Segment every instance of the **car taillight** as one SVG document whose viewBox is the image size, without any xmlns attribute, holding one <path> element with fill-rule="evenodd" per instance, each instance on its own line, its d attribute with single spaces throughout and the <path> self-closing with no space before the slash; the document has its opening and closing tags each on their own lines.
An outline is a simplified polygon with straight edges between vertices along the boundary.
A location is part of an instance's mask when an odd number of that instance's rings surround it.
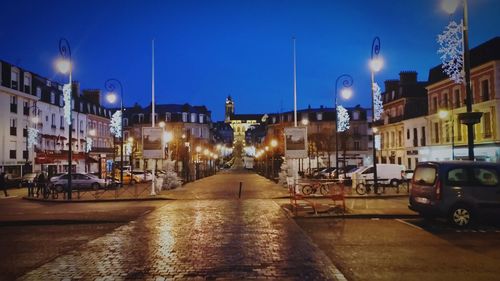
<svg viewBox="0 0 500 281">
<path fill-rule="evenodd" d="M 441 198 L 441 183 L 438 179 L 436 183 L 435 190 L 436 200 L 440 200 Z"/>
</svg>

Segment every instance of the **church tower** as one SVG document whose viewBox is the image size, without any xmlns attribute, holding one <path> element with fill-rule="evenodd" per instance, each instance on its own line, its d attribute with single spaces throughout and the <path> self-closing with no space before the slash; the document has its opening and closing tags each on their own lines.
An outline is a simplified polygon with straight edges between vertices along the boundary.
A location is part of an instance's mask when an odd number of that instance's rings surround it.
<svg viewBox="0 0 500 281">
<path fill-rule="evenodd" d="M 234 103 L 232 100 L 232 99 L 230 95 L 226 98 L 225 107 L 225 122 L 228 123 L 230 122 L 231 117 L 234 113 Z"/>
</svg>

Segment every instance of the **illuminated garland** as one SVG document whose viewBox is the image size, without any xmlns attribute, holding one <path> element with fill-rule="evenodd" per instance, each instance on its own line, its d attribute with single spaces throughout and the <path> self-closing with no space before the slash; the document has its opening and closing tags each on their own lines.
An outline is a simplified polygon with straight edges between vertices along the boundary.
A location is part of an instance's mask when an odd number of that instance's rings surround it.
<svg viewBox="0 0 500 281">
<path fill-rule="evenodd" d="M 339 105 L 337 108 L 337 123 L 338 129 L 337 127 L 337 132 L 343 132 L 350 128 L 349 124 L 350 118 L 348 112 L 343 106 Z"/>
<path fill-rule="evenodd" d="M 88 153 L 90 152 L 92 148 L 93 142 L 92 138 L 88 137 L 86 137 L 85 152 Z"/>
<path fill-rule="evenodd" d="M 459 24 L 452 20 L 445 29 L 442 34 L 439 34 L 437 41 L 440 45 L 437 53 L 441 55 L 442 67 L 444 71 L 454 82 L 458 84 L 462 83 L 464 79 L 463 70 L 464 63 L 463 56 L 463 32 L 462 23 Z"/>
<path fill-rule="evenodd" d="M 374 111 L 374 121 L 380 120 L 383 112 L 384 111 L 383 106 L 382 98 L 381 93 L 381 89 L 376 82 L 374 83 L 373 84 L 373 91 L 374 95 L 373 99 Z"/>
<path fill-rule="evenodd" d="M 110 131 L 114 136 L 118 138 L 121 137 L 121 130 L 122 132 L 121 124 L 121 120 L 122 112 L 119 110 L 112 115 L 110 126 Z"/>
<path fill-rule="evenodd" d="M 72 111 L 71 104 L 71 84 L 64 84 L 63 89 L 63 93 L 64 105 L 63 110 L 64 108 L 64 117 L 68 125 L 71 125 L 72 122 L 71 117 L 71 109 Z"/>
<path fill-rule="evenodd" d="M 27 130 L 28 136 L 28 146 L 29 148 L 33 147 L 34 144 L 38 143 L 38 140 L 39 130 L 34 128 L 29 127 Z"/>
<path fill-rule="evenodd" d="M 128 142 L 125 145 L 125 155 L 131 155 L 132 153 L 132 143 Z"/>
</svg>

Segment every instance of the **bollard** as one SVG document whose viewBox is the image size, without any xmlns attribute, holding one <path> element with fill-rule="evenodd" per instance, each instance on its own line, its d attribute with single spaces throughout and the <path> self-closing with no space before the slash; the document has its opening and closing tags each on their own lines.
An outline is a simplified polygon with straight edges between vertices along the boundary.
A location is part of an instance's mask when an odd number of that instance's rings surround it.
<svg viewBox="0 0 500 281">
<path fill-rule="evenodd" d="M 240 199 L 241 198 L 242 186 L 242 182 L 240 182 L 239 189 L 239 194 L 238 198 Z"/>
</svg>

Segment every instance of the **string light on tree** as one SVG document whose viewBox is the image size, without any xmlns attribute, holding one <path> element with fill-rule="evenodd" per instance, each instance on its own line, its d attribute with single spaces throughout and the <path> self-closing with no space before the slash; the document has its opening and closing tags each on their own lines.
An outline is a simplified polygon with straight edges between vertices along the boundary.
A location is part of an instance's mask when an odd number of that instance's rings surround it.
<svg viewBox="0 0 500 281">
<path fill-rule="evenodd" d="M 383 112 L 383 105 L 381 93 L 381 89 L 375 81 L 373 84 L 373 90 L 374 98 L 373 96 L 374 110 L 374 121 L 380 120 Z"/>
<path fill-rule="evenodd" d="M 346 109 L 341 105 L 339 105 L 337 109 L 337 113 L 338 123 L 337 121 L 338 126 L 337 131 L 339 132 L 343 132 L 349 129 L 350 125 L 349 124 L 350 118 L 347 109 Z"/>
<path fill-rule="evenodd" d="M 92 148 L 93 142 L 92 138 L 88 137 L 86 137 L 85 152 L 88 153 L 90 152 Z"/>
<path fill-rule="evenodd" d="M 112 116 L 110 124 L 110 131 L 115 137 L 120 138 L 121 136 L 121 129 L 122 131 L 121 122 L 121 117 L 122 113 L 121 110 L 117 110 Z"/>
<path fill-rule="evenodd" d="M 464 51 L 463 38 L 463 32 L 462 23 L 458 24 L 456 21 L 451 21 L 445 29 L 442 34 L 439 34 L 437 41 L 440 45 L 437 53 L 441 55 L 442 67 L 444 71 L 454 82 L 458 84 L 463 83 L 464 79 L 464 75 L 463 71 L 464 61 L 463 55 Z"/>
</svg>

